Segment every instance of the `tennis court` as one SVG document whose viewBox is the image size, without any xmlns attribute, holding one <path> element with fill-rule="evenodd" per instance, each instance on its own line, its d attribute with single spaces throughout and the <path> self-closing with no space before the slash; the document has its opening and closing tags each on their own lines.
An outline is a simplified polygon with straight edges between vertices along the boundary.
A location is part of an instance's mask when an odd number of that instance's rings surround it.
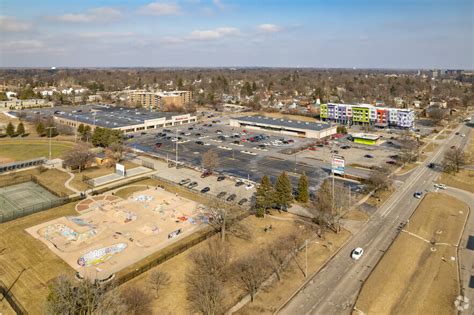
<svg viewBox="0 0 474 315">
<path fill-rule="evenodd" d="M 56 206 L 61 199 L 34 182 L 26 182 L 0 188 L 0 222 L 5 222 L 11 220 L 39 211 Z"/>
</svg>

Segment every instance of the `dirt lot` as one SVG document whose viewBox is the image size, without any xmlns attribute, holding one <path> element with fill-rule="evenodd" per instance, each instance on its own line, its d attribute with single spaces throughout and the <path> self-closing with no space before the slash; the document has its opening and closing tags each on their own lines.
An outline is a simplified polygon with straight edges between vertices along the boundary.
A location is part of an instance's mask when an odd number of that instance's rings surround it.
<svg viewBox="0 0 474 315">
<path fill-rule="evenodd" d="M 230 236 L 228 242 L 232 249 L 231 261 L 260 250 L 267 244 L 273 242 L 290 233 L 295 231 L 299 233 L 304 237 L 312 237 L 314 233 L 308 230 L 303 226 L 292 221 L 280 220 L 269 218 L 261 219 L 251 216 L 243 220 L 243 224 L 248 228 L 251 236 L 251 242 L 245 240 Z M 181 314 L 190 313 L 187 307 L 185 278 L 186 272 L 190 265 L 190 256 L 193 252 L 198 251 L 207 246 L 207 240 L 160 265 L 152 269 L 163 271 L 169 274 L 171 278 L 170 283 L 166 291 L 162 291 L 162 296 L 154 301 L 154 309 L 155 313 L 166 314 Z M 225 302 L 226 307 L 232 306 L 236 301 L 239 296 L 243 294 L 242 290 L 230 281 L 226 283 L 225 292 L 226 299 Z M 150 272 L 146 272 L 123 286 L 137 285 L 141 287 L 147 286 L 147 278 Z M 282 300 L 282 294 L 275 290 L 275 299 L 272 303 L 279 304 L 276 302 Z M 272 231 L 265 233 L 262 229 L 270 224 L 273 226 Z M 320 255 L 328 250 L 324 248 L 319 248 L 316 252 Z M 268 304 L 269 308 L 275 305 Z M 302 278 L 301 274 L 298 278 Z M 315 245 L 314 248 L 319 247 Z"/>
<path fill-rule="evenodd" d="M 74 209 L 76 203 L 72 203 L 28 216 L 12 221 L 0 224 L 0 280 L 4 282 L 7 286 L 13 283 L 23 268 L 27 268 L 12 289 L 13 293 L 30 314 L 44 314 L 43 310 L 44 302 L 48 293 L 47 285 L 49 281 L 62 274 L 73 274 L 74 270 L 49 250 L 50 249 L 38 240 L 31 237 L 24 229 L 39 223 L 44 222 L 66 215 L 73 215 L 76 213 Z"/>
<path fill-rule="evenodd" d="M 403 232 L 399 235 L 363 286 L 356 304 L 357 309 L 367 314 L 454 314 L 454 300 L 459 293 L 458 266 L 456 260 L 456 249 L 468 211 L 467 205 L 452 197 L 438 193 L 430 193 L 424 199 L 410 220 L 406 230 L 411 233 Z M 428 241 L 447 244 L 432 245 Z"/>
</svg>

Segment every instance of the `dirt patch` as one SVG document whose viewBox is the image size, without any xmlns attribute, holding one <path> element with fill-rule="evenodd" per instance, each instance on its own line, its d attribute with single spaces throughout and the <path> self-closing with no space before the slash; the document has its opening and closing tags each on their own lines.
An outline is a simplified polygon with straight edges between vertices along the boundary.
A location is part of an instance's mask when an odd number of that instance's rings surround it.
<svg viewBox="0 0 474 315">
<path fill-rule="evenodd" d="M 402 231 L 364 284 L 355 307 L 366 314 L 449 314 L 454 312 L 454 300 L 459 292 L 459 281 L 457 277 L 457 261 L 450 258 L 456 257 L 456 246 L 460 238 L 468 211 L 467 205 L 452 197 L 437 193 L 430 193 L 424 199 L 410 220 L 406 230 L 417 235 L 417 237 Z M 434 245 L 422 239 L 448 244 L 450 245 Z"/>
<path fill-rule="evenodd" d="M 369 217 L 369 215 L 365 212 L 358 209 L 354 209 L 345 214 L 343 218 L 348 220 L 363 221 L 367 221 Z"/>
</svg>

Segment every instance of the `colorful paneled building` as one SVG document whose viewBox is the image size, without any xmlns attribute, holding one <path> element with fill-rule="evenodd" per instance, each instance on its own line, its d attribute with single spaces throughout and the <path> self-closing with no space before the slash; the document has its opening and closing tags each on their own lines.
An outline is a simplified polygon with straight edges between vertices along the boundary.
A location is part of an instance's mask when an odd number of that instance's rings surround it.
<svg viewBox="0 0 474 315">
<path fill-rule="evenodd" d="M 328 120 L 337 122 L 343 124 L 370 124 L 379 127 L 390 127 L 413 128 L 415 117 L 413 110 L 409 109 L 388 108 L 384 107 L 378 107 L 368 104 L 359 104 L 357 105 L 329 103 L 320 105 L 320 116 L 322 120 Z"/>
</svg>

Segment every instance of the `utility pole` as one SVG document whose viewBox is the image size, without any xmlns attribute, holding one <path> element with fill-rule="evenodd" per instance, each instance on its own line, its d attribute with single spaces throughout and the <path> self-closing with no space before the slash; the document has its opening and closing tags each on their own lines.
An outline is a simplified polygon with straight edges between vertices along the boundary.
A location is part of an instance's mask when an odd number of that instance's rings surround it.
<svg viewBox="0 0 474 315">
<path fill-rule="evenodd" d="M 49 129 L 49 160 L 51 160 L 52 151 L 51 150 L 51 145 L 52 135 L 51 131 L 52 129 L 56 129 L 56 127 L 52 126 L 44 128 L 47 129 Z"/>
<path fill-rule="evenodd" d="M 305 239 L 305 278 L 307 278 L 308 272 L 308 267 L 307 252 L 308 241 L 309 240 Z"/>
</svg>

